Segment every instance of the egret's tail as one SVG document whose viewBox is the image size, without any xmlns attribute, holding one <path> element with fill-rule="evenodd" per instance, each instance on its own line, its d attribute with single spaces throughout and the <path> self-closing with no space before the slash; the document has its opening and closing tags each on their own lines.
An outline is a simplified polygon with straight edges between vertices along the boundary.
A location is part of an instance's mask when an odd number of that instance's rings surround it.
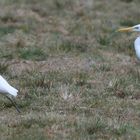
<svg viewBox="0 0 140 140">
<path fill-rule="evenodd" d="M 12 95 L 16 97 L 17 95 L 18 90 L 11 86 L 10 87 L 8 90 L 8 92 Z"/>
</svg>

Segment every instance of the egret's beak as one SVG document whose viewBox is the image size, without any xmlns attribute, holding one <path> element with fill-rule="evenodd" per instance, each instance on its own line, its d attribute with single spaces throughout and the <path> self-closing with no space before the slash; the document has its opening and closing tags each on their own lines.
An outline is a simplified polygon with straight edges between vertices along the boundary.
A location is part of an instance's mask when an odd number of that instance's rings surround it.
<svg viewBox="0 0 140 140">
<path fill-rule="evenodd" d="M 121 28 L 116 31 L 118 32 L 126 32 L 133 31 L 133 27 L 128 27 L 126 28 Z"/>
</svg>

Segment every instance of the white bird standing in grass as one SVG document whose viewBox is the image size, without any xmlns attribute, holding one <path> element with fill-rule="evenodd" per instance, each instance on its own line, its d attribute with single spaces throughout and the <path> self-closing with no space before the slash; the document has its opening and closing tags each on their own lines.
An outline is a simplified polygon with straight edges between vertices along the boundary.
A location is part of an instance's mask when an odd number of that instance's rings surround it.
<svg viewBox="0 0 140 140">
<path fill-rule="evenodd" d="M 16 103 L 13 98 L 14 97 L 18 96 L 17 95 L 18 90 L 13 87 L 0 75 L 0 93 L 7 97 L 12 103 L 19 113 L 20 113 L 20 111 Z"/>
<path fill-rule="evenodd" d="M 134 46 L 137 58 L 140 60 L 140 36 L 138 37 L 137 37 L 134 43 Z M 122 28 L 117 31 L 121 32 L 126 32 L 133 31 L 140 32 L 140 24 L 130 27 L 126 28 Z"/>
</svg>

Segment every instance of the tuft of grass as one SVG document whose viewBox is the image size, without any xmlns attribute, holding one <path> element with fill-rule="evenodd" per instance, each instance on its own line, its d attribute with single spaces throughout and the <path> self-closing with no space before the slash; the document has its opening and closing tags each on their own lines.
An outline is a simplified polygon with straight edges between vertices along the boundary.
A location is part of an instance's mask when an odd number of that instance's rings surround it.
<svg viewBox="0 0 140 140">
<path fill-rule="evenodd" d="M 118 135 L 116 136 L 121 136 L 126 134 L 128 130 L 129 131 L 132 131 L 134 128 L 129 124 L 121 124 L 119 127 L 115 128 L 112 130 L 114 134 Z"/>
<path fill-rule="evenodd" d="M 27 47 L 29 48 L 21 48 L 18 50 L 19 58 L 25 59 L 28 60 L 32 59 L 33 60 L 42 60 L 46 59 L 47 56 L 44 51 L 40 48 L 33 47 L 35 48 L 31 47 Z"/>
<path fill-rule="evenodd" d="M 0 17 L 0 19 L 3 23 L 7 24 L 6 23 L 12 22 L 10 23 L 16 23 L 18 21 L 16 17 L 14 17 L 11 13 L 7 12 L 6 14 Z"/>
<path fill-rule="evenodd" d="M 66 41 L 64 42 L 59 46 L 58 47 L 59 50 L 62 51 L 67 52 L 65 53 L 78 51 L 79 53 L 79 51 L 82 52 L 86 52 L 86 51 L 88 47 L 86 45 L 79 42 L 75 43 L 73 43 L 70 41 Z"/>
<path fill-rule="evenodd" d="M 2 62 L 1 64 L 0 62 L 0 72 L 1 74 L 5 74 L 8 73 L 8 64 L 6 62 Z"/>
<path fill-rule="evenodd" d="M 9 33 L 13 33 L 16 29 L 19 29 L 15 26 L 3 26 L 1 27 L 0 28 L 0 36 L 3 36 Z"/>
<path fill-rule="evenodd" d="M 87 131 L 89 135 L 92 135 L 98 132 L 99 131 L 105 130 L 106 126 L 106 124 L 102 121 L 99 119 L 92 121 L 94 122 L 92 125 L 92 123 L 87 126 Z"/>
<path fill-rule="evenodd" d="M 139 23 L 134 19 L 130 20 L 132 19 L 127 19 L 125 20 L 121 20 L 120 23 L 121 26 L 133 26 Z"/>
<path fill-rule="evenodd" d="M 120 76 L 119 78 L 115 78 L 110 81 L 109 85 L 107 90 L 110 92 L 112 92 L 113 95 L 119 98 L 124 98 L 128 97 L 132 95 L 133 90 L 132 90 L 128 88 L 129 82 L 130 81 L 132 81 L 132 78 L 130 76 L 126 77 L 122 77 Z"/>
<path fill-rule="evenodd" d="M 99 38 L 98 36 L 98 41 L 100 45 L 106 46 L 109 45 L 110 42 L 108 37 L 104 36 L 100 36 Z"/>
<path fill-rule="evenodd" d="M 82 53 L 88 52 L 87 51 L 89 47 L 87 44 L 79 41 L 71 40 L 61 40 L 61 43 L 59 39 L 59 42 L 58 40 L 54 46 L 50 46 L 48 49 L 48 51 L 52 54 L 56 54 L 54 53 L 59 54 L 57 53 L 61 54 L 72 53 L 79 54 L 79 52 Z"/>
<path fill-rule="evenodd" d="M 46 76 L 42 74 L 35 71 L 30 71 L 32 72 L 28 72 L 23 78 L 24 79 L 22 84 L 24 84 L 22 86 L 26 87 L 27 86 L 35 88 L 36 87 L 44 87 L 44 88 L 47 86 L 46 83 L 45 79 L 46 81 Z M 26 80 L 26 78 L 31 74 L 33 75 L 31 76 Z"/>
<path fill-rule="evenodd" d="M 70 6 L 72 6 L 72 1 L 68 1 L 68 0 L 63 1 L 61 0 L 62 1 L 56 0 L 54 0 L 54 4 L 57 9 L 60 10 L 64 9 L 65 7 L 69 5 Z"/>
<path fill-rule="evenodd" d="M 123 2 L 129 3 L 133 2 L 133 0 L 119 0 Z"/>
<path fill-rule="evenodd" d="M 102 71 L 107 71 L 105 72 L 111 71 L 111 64 L 107 63 L 109 64 L 102 63 L 104 64 L 98 65 L 100 66 L 96 69 Z"/>
</svg>

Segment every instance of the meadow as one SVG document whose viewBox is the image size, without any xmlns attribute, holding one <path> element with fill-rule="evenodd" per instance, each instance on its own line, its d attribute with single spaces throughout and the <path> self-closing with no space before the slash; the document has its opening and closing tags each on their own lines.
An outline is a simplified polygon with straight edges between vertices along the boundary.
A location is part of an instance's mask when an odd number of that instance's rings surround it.
<svg viewBox="0 0 140 140">
<path fill-rule="evenodd" d="M 132 26 L 140 23 L 139 17 L 140 13 L 139 6 L 140 0 L 21 0 L 0 0 L 0 74 L 7 79 L 9 83 L 19 90 L 18 96 L 16 100 L 22 112 L 19 114 L 8 100 L 1 95 L 0 98 L 0 139 L 3 140 L 79 140 L 140 140 L 140 63 L 137 59 L 134 52 L 133 43 L 139 33 L 121 33 L 115 32 L 118 28 L 123 27 Z"/>
</svg>

